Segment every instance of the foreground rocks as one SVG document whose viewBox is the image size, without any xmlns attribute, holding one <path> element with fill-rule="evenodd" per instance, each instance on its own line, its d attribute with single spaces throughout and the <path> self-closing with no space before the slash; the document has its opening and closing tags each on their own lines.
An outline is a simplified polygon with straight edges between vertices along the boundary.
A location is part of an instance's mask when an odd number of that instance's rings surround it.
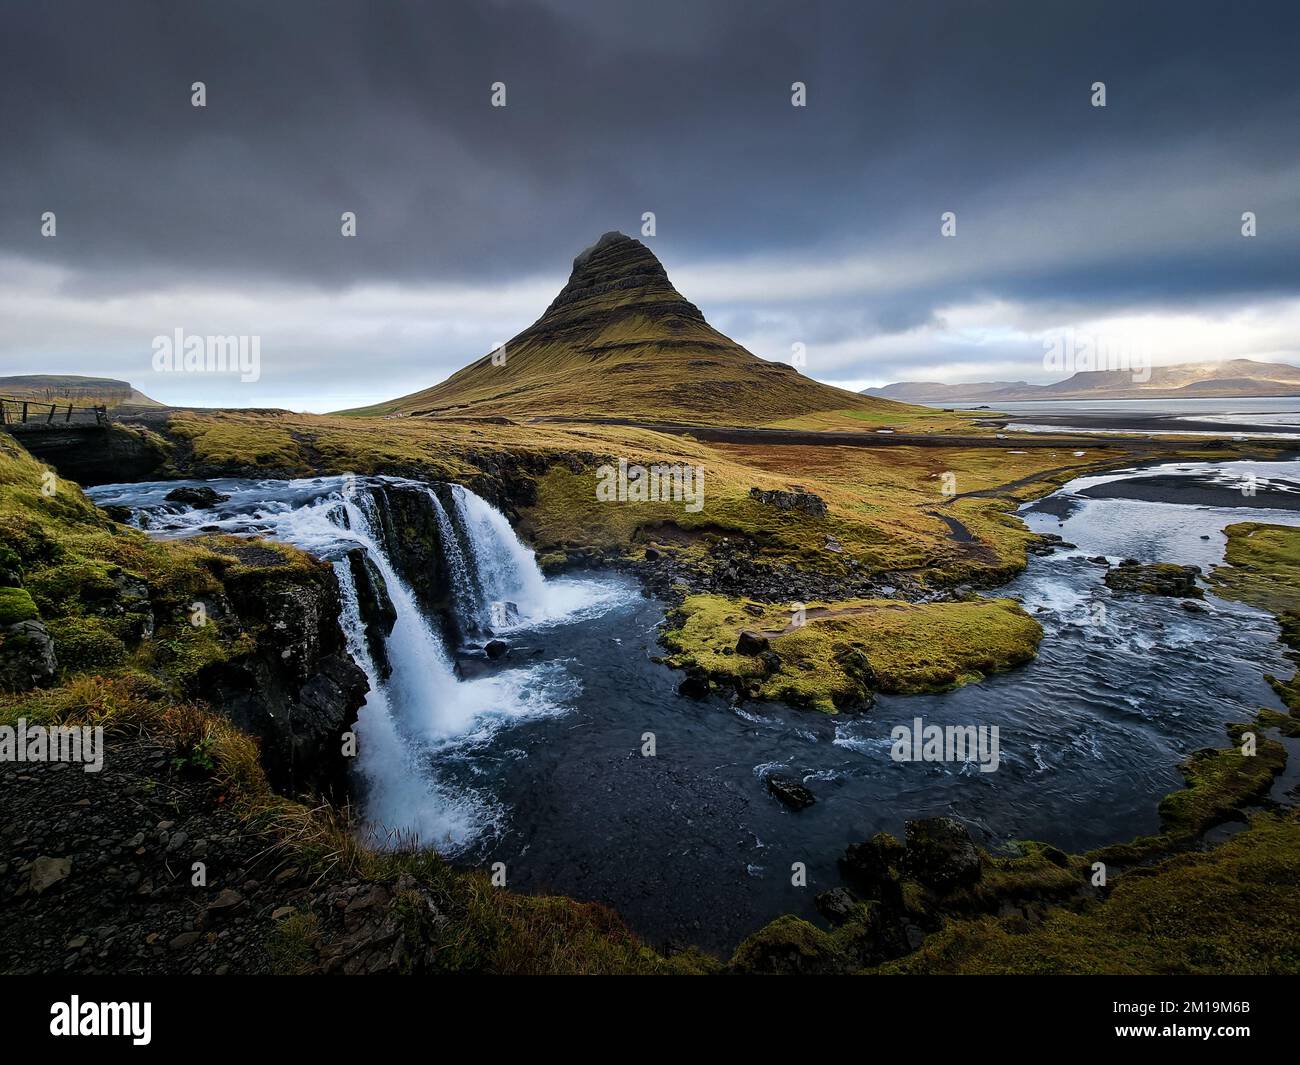
<svg viewBox="0 0 1300 1065">
<path fill-rule="evenodd" d="M 0 691 L 21 691 L 50 683 L 57 670 L 57 662 L 53 642 L 44 625 L 39 620 L 27 620 L 8 625 L 0 625 Z"/>
<path fill-rule="evenodd" d="M 310 900 L 309 879 L 256 834 L 248 833 L 210 779 L 195 779 L 173 763 L 173 753 L 149 740 L 109 734 L 102 772 L 90 774 L 68 763 L 0 763 L 0 801 L 6 814 L 0 825 L 0 972 L 11 974 L 54 973 L 206 973 L 270 971 L 273 960 L 265 947 L 276 925 L 272 912 Z M 202 862 L 207 884 L 194 885 L 194 862 Z"/>
<path fill-rule="evenodd" d="M 980 878 L 981 868 L 979 855 L 967 828 L 959 821 L 949 816 L 907 822 L 905 826 L 906 847 L 902 864 L 906 873 L 922 883 L 941 892 L 973 883 Z"/>
<path fill-rule="evenodd" d="M 343 734 L 352 728 L 369 686 L 365 674 L 348 653 L 338 621 L 341 605 L 337 580 L 330 566 L 310 561 L 286 562 L 283 557 L 250 544 L 239 548 L 261 565 L 242 567 L 225 578 L 229 613 L 220 623 L 237 625 L 255 638 L 250 653 L 202 668 L 196 679 L 196 692 L 223 712 L 238 728 L 261 741 L 261 761 L 273 788 L 285 794 L 316 793 L 341 802 L 348 794 L 349 759 L 343 755 Z"/>
</svg>

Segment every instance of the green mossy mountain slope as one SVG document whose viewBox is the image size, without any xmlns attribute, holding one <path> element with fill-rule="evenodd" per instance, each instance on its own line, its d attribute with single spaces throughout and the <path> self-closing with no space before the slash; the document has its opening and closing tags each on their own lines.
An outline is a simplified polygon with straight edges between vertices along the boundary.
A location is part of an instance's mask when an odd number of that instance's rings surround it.
<svg viewBox="0 0 1300 1065">
<path fill-rule="evenodd" d="M 484 356 L 436 386 L 352 414 L 541 416 L 607 418 L 755 426 L 822 411 L 905 413 L 911 408 L 830 387 L 803 376 L 791 365 L 761 360 L 710 326 L 698 308 L 677 292 L 657 258 L 640 242 L 619 233 L 607 233 L 575 259 L 571 278 L 540 319 L 503 346 L 503 357 Z"/>
</svg>

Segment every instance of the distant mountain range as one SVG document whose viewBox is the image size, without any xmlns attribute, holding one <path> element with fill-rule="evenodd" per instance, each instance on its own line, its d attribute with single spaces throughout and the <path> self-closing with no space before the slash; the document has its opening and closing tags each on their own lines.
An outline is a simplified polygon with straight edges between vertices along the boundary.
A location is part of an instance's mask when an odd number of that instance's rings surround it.
<svg viewBox="0 0 1300 1065">
<path fill-rule="evenodd" d="M 710 326 L 698 308 L 676 291 L 660 261 L 641 241 L 610 231 L 575 258 L 570 279 L 541 317 L 495 353 L 484 355 L 437 385 L 398 399 L 346 413 L 416 416 L 603 417 L 751 425 L 826 411 L 889 413 L 894 405 L 814 381 L 789 364 L 762 360 Z"/>
<path fill-rule="evenodd" d="M 908 403 L 1020 402 L 1042 400 L 1168 399 L 1300 396 L 1300 367 L 1242 359 L 1218 362 L 1196 363 L 1152 368 L 1149 381 L 1135 384 L 1131 370 L 1079 372 L 1067 379 L 1050 385 L 1034 385 L 1023 382 L 983 382 L 951 385 L 934 382 L 902 382 L 862 391 L 866 395 Z"/>
</svg>

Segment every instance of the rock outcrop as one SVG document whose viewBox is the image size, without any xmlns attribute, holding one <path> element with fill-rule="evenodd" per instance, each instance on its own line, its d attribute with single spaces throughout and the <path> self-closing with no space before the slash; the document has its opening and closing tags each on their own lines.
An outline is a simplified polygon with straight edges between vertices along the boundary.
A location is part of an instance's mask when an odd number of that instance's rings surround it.
<svg viewBox="0 0 1300 1065">
<path fill-rule="evenodd" d="M 348 552 L 349 567 L 357 595 L 359 611 L 365 631 L 367 648 L 373 661 L 385 680 L 391 673 L 391 664 L 387 651 L 387 639 L 396 624 L 397 614 L 383 576 L 363 548 L 357 547 Z"/>
<path fill-rule="evenodd" d="M 1201 598 L 1203 594 L 1196 584 L 1200 571 L 1199 567 L 1192 565 L 1185 566 L 1163 563 L 1143 564 L 1129 558 L 1108 571 L 1104 582 L 1114 591 L 1126 593 L 1137 593 L 1185 598 Z"/>
<path fill-rule="evenodd" d="M 794 510 L 816 517 L 825 517 L 828 511 L 826 503 L 814 493 L 798 490 L 793 491 L 773 490 L 762 491 L 756 487 L 751 487 L 749 497 L 760 504 L 784 510 Z"/>
<path fill-rule="evenodd" d="M 202 485 L 198 486 L 182 486 L 172 490 L 165 496 L 166 500 L 190 506 L 199 509 L 205 509 L 229 500 L 229 496 L 218 492 L 209 486 Z"/>
<path fill-rule="evenodd" d="M 942 892 L 973 883 L 981 876 L 981 868 L 979 854 L 966 828 L 960 821 L 950 817 L 939 817 L 905 822 L 906 849 L 902 864 L 907 875 L 934 889 Z"/>
<path fill-rule="evenodd" d="M 48 683 L 57 672 L 57 660 L 53 642 L 28 591 L 22 585 L 22 567 L 18 556 L 9 548 L 0 545 L 0 691 L 21 691 Z"/>
<path fill-rule="evenodd" d="M 332 567 L 305 560 L 298 564 L 270 565 L 239 571 L 224 580 L 234 618 L 226 620 L 255 635 L 254 650 L 245 655 L 205 667 L 197 676 L 195 693 L 223 711 L 239 728 L 260 740 L 262 762 L 272 786 L 284 794 L 316 793 L 338 801 L 347 796 L 349 759 L 343 753 L 343 735 L 352 728 L 369 686 L 364 673 L 348 654 L 339 624 L 340 594 Z"/>
</svg>

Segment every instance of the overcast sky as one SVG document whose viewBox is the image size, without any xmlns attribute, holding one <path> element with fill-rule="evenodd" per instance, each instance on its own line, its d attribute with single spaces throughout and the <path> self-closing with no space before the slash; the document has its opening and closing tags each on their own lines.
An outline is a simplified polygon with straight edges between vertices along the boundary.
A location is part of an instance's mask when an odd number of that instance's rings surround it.
<svg viewBox="0 0 1300 1065">
<path fill-rule="evenodd" d="M 790 360 L 793 343 L 805 344 L 808 375 L 853 389 L 900 380 L 1048 380 L 1043 341 L 1066 330 L 1150 352 L 1160 364 L 1240 356 L 1300 363 L 1300 4 L 1197 0 L 857 3 L 493 0 L 464 3 L 4 0 L 0 23 L 0 373 L 82 373 L 124 378 L 165 402 L 329 410 L 393 397 L 434 383 L 534 321 L 567 278 L 572 257 L 607 229 L 640 235 L 643 212 L 655 212 L 657 234 L 646 239 L 679 289 L 718 327 L 764 358 Z M 262 377 L 155 373 L 152 339 L 175 333 L 259 336 Z M 342 212 L 357 213 L 357 237 L 340 236 Z M 794 81 L 807 84 L 807 107 L 790 105 Z M 191 106 L 193 82 L 205 82 L 207 107 Z M 1244 211 L 1256 213 L 1257 237 L 1242 237 Z M 506 107 L 492 107 L 492 83 L 506 83 Z M 955 237 L 939 232 L 945 211 L 958 217 Z M 56 236 L 42 236 L 43 213 L 55 212 Z M 1091 105 L 1097 81 L 1105 83 L 1106 107 Z"/>
</svg>

